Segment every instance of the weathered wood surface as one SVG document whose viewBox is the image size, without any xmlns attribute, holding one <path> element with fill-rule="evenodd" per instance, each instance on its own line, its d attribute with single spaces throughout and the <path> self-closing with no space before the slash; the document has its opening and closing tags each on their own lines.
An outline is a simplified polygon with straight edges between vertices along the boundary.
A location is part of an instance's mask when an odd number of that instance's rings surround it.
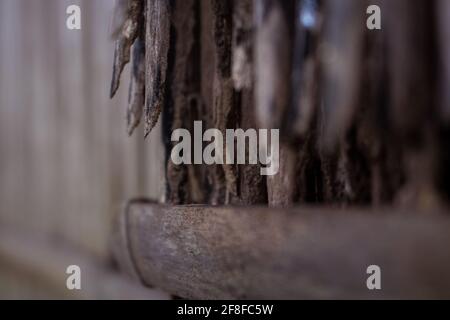
<svg viewBox="0 0 450 320">
<path fill-rule="evenodd" d="M 146 12 L 146 78 L 145 82 L 146 90 L 145 121 L 145 136 L 147 136 L 157 123 L 162 106 L 165 94 L 166 77 L 170 40 L 170 27 L 171 5 L 170 1 L 164 0 L 151 0 L 147 1 Z"/>
<path fill-rule="evenodd" d="M 130 206 L 122 221 L 122 231 L 116 239 L 116 248 L 130 251 L 119 257 L 121 264 L 132 266 L 143 282 L 184 298 L 216 299 L 243 298 L 255 299 L 348 298 L 450 298 L 450 278 L 446 276 L 450 266 L 450 254 L 448 247 L 450 240 L 450 218 L 436 213 L 430 214 L 391 212 L 384 210 L 370 212 L 359 210 L 338 211 L 322 209 L 303 209 L 281 210 L 264 208 L 184 206 L 170 207 L 137 203 Z M 369 291 L 366 286 L 367 267 L 374 264 L 380 266 L 382 271 L 382 291 Z"/>
<path fill-rule="evenodd" d="M 150 131 L 162 111 L 163 133 L 166 161 L 166 203 L 174 204 L 247 205 L 266 204 L 272 207 L 286 207 L 305 204 L 378 206 L 395 204 L 423 208 L 434 208 L 448 202 L 450 191 L 447 149 L 450 139 L 447 85 L 449 81 L 448 28 L 449 6 L 442 1 L 406 0 L 387 1 L 351 0 L 330 1 L 308 0 L 213 0 L 209 1 L 195 0 L 147 0 L 145 12 L 145 48 L 146 65 L 131 82 L 135 98 L 129 108 L 132 120 L 140 118 L 144 90 L 146 98 L 146 133 Z M 170 140 L 173 129 L 184 128 L 193 133 L 194 120 L 202 120 L 204 129 L 216 128 L 223 132 L 227 129 L 280 129 L 280 164 L 278 175 L 261 178 L 255 173 L 260 169 L 255 166 L 220 164 L 203 167 L 198 159 L 194 165 L 175 165 L 168 157 L 175 143 Z M 366 26 L 369 5 L 378 5 L 382 13 L 381 30 L 369 30 Z M 127 22 L 136 20 L 137 15 L 132 5 L 144 0 L 129 1 L 128 20 L 125 14 L 117 15 Z M 125 42 L 128 56 L 131 38 L 123 37 L 121 43 Z M 131 121 L 130 133 L 139 121 Z"/>
<path fill-rule="evenodd" d="M 3 225 L 0 229 L 0 276 L 8 279 L 0 284 L 0 298 L 22 298 L 22 292 L 17 296 L 13 295 L 18 292 L 17 284 L 14 284 L 14 279 L 18 279 L 24 283 L 35 286 L 36 291 L 27 296 L 28 298 L 59 299 L 147 299 L 151 300 L 170 299 L 169 295 L 159 290 L 145 288 L 135 281 L 119 273 L 110 266 L 105 265 L 103 261 L 81 251 L 63 241 L 56 242 L 52 239 L 41 234 L 26 232 L 15 227 Z M 81 268 L 81 290 L 75 290 L 71 291 L 66 288 L 66 280 L 68 276 L 65 272 L 67 267 L 74 264 Z M 8 287 L 8 281 L 12 283 Z"/>
</svg>

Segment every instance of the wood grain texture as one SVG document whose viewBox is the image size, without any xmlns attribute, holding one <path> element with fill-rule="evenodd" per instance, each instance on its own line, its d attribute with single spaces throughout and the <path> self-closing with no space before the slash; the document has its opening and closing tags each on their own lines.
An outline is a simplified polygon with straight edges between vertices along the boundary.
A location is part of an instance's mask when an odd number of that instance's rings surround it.
<svg viewBox="0 0 450 320">
<path fill-rule="evenodd" d="M 116 243 L 132 251 L 127 255 L 133 257 L 133 264 L 145 284 L 156 286 L 183 298 L 212 299 L 238 299 L 363 298 L 450 298 L 450 279 L 445 276 L 450 266 L 450 254 L 448 250 L 450 220 L 447 216 L 382 211 L 370 212 L 359 210 L 335 211 L 330 209 L 311 209 L 273 210 L 265 208 L 183 206 L 173 207 L 145 204 L 133 204 L 125 214 L 128 222 L 126 235 L 115 239 Z M 373 264 L 379 265 L 382 270 L 382 291 L 369 291 L 366 286 L 366 268 Z"/>
<path fill-rule="evenodd" d="M 255 20 L 255 27 L 256 31 L 254 56 L 255 62 L 255 92 L 256 114 L 259 127 L 267 129 L 277 129 L 281 128 L 283 116 L 289 104 L 290 86 L 290 81 L 292 62 L 292 38 L 294 26 L 295 6 L 295 1 L 267 0 L 263 0 L 254 2 Z"/>
<path fill-rule="evenodd" d="M 438 148 L 446 148 L 436 143 L 439 139 L 439 101 L 436 95 L 438 91 L 438 54 L 436 20 L 436 2 L 431 2 L 426 6 L 421 6 L 422 2 L 418 0 L 411 1 L 400 0 L 396 1 L 383 1 L 383 7 L 386 12 L 386 30 L 389 35 L 387 42 L 387 55 L 390 78 L 389 93 L 389 120 L 392 127 L 392 137 L 396 139 L 404 158 L 405 176 L 406 182 L 397 196 L 397 202 L 408 205 L 427 207 L 439 205 L 442 200 L 437 195 L 436 176 L 445 175 L 445 170 L 435 174 Z M 401 12 L 406 16 L 400 21 L 393 12 Z"/>
<path fill-rule="evenodd" d="M 170 34 L 172 7 L 171 1 L 167 0 L 147 0 L 146 5 L 146 91 L 145 122 L 145 136 L 147 136 L 156 124 L 164 104 L 169 49 L 170 45 Z"/>
<path fill-rule="evenodd" d="M 200 4 L 198 0 L 182 0 L 174 2 L 173 7 L 172 32 L 173 30 L 172 41 L 174 49 L 171 53 L 171 59 L 169 69 L 167 95 L 167 107 L 163 115 L 163 120 L 165 124 L 165 130 L 167 161 L 166 167 L 167 185 L 167 201 L 173 204 L 196 203 L 204 203 L 206 198 L 204 185 L 205 167 L 200 165 L 183 164 L 175 165 L 169 156 L 171 149 L 178 143 L 171 140 L 172 132 L 180 128 L 185 128 L 192 132 L 194 121 L 203 120 L 205 113 L 200 97 L 200 49 Z"/>
<path fill-rule="evenodd" d="M 110 97 L 113 98 L 118 89 L 120 84 L 120 78 L 125 65 L 129 63 L 131 56 L 131 48 L 134 42 L 139 35 L 140 31 L 144 27 L 143 10 L 144 4 L 143 0 L 131 0 L 127 1 L 119 1 L 117 5 L 115 17 L 123 16 L 123 23 L 117 32 L 112 32 L 117 34 L 117 38 L 115 46 L 113 73 L 110 92 Z M 117 19 L 113 19 L 113 23 L 117 23 Z"/>
<path fill-rule="evenodd" d="M 144 11 L 145 7 L 144 2 L 141 2 L 140 13 L 138 20 L 138 35 L 131 49 L 132 53 L 132 61 L 131 78 L 130 82 L 127 115 L 127 130 L 129 135 L 131 136 L 133 132 L 139 125 L 142 117 L 145 103 L 145 76 L 146 67 L 145 42 L 146 28 Z"/>
<path fill-rule="evenodd" d="M 439 88 L 441 96 L 439 97 L 442 99 L 440 104 L 441 114 L 445 123 L 448 124 L 450 120 L 450 93 L 448 89 L 450 82 L 450 60 L 445 58 L 450 56 L 450 19 L 448 18 L 450 14 L 450 2 L 445 0 L 437 0 L 436 8 L 438 19 L 439 30 L 438 34 L 441 45 L 440 48 L 441 52 L 440 53 L 441 58 L 439 67 L 440 73 L 441 86 Z"/>
<path fill-rule="evenodd" d="M 324 22 L 321 49 L 321 59 L 324 85 L 322 89 L 323 99 L 323 118 L 324 124 L 323 145 L 331 150 L 338 143 L 342 133 L 347 131 L 352 122 L 359 101 L 357 101 L 362 79 L 361 64 L 364 58 L 362 50 L 365 30 L 364 26 L 366 2 L 358 0 L 344 0 L 340 1 L 326 1 L 324 5 Z"/>
</svg>

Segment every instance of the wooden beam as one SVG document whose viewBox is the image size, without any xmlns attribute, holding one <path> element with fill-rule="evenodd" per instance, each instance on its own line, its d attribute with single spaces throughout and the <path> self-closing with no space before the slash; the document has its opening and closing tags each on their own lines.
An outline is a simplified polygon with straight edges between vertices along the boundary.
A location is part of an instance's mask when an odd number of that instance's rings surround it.
<svg viewBox="0 0 450 320">
<path fill-rule="evenodd" d="M 161 288 L 170 293 L 185 298 L 208 299 L 238 299 L 367 298 L 450 298 L 450 279 L 447 275 L 450 265 L 450 218 L 440 214 L 422 214 L 411 212 L 395 212 L 389 209 L 371 210 L 296 209 L 288 210 L 263 208 L 184 206 L 173 207 L 137 203 L 129 206 L 119 223 L 121 231 L 116 238 L 116 255 L 122 265 L 133 266 L 132 272 L 137 274 L 145 284 Z M 369 265 L 381 266 L 382 289 L 373 291 L 367 289 L 366 281 L 369 276 L 366 272 Z"/>
</svg>

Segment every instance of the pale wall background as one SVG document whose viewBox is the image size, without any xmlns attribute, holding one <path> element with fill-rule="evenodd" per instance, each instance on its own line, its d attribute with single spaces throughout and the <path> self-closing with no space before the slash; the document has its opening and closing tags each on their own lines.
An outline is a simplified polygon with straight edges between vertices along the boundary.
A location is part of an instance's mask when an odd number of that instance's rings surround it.
<svg viewBox="0 0 450 320">
<path fill-rule="evenodd" d="M 9 230 L 17 230 L 18 234 L 37 233 L 55 241 L 64 241 L 79 249 L 106 261 L 109 255 L 108 244 L 112 219 L 128 198 L 143 196 L 158 199 L 162 197 L 164 184 L 163 161 L 160 128 L 156 128 L 145 142 L 141 131 L 130 138 L 126 135 L 125 113 L 129 75 L 129 66 L 124 72 L 122 86 L 117 97 L 111 101 L 108 96 L 112 69 L 113 43 L 109 36 L 109 25 L 114 3 L 110 0 L 0 0 L 0 226 Z M 0 297 L 9 297 L 14 290 L 14 297 L 46 296 L 45 292 L 20 277 L 3 271 L 5 262 L 0 253 Z M 79 4 L 82 10 L 82 31 L 66 30 L 66 7 L 71 4 Z"/>
</svg>

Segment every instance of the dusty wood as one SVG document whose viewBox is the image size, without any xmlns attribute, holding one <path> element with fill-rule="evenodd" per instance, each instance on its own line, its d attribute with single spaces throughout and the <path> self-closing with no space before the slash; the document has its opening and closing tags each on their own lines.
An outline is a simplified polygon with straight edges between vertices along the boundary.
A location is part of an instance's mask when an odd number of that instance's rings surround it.
<svg viewBox="0 0 450 320">
<path fill-rule="evenodd" d="M 438 102 L 435 96 L 437 92 L 437 76 L 436 29 L 435 23 L 436 19 L 435 2 L 425 6 L 420 6 L 421 0 L 408 1 L 404 0 L 384 1 L 383 5 L 386 12 L 386 29 L 389 33 L 387 55 L 390 76 L 389 99 L 390 104 L 389 115 L 390 124 L 392 128 L 392 137 L 396 138 L 404 159 L 405 182 L 397 196 L 396 200 L 402 204 L 426 207 L 437 206 L 440 200 L 437 196 L 434 172 L 436 164 L 437 140 L 436 130 L 438 126 L 436 120 Z M 403 12 L 405 16 L 402 20 L 398 20 L 393 12 Z M 416 61 L 428 61 L 420 64 Z"/>
<path fill-rule="evenodd" d="M 232 41 L 233 45 L 232 68 L 232 74 L 235 90 L 251 89 L 253 86 L 253 24 L 254 17 L 253 12 L 253 1 L 251 0 L 234 1 L 233 20 L 233 28 Z"/>
<path fill-rule="evenodd" d="M 254 52 L 254 79 L 255 109 L 256 126 L 265 129 L 282 129 L 283 121 L 289 107 L 290 101 L 293 48 L 293 41 L 295 13 L 295 1 L 264 0 L 254 2 L 255 37 Z M 297 161 L 295 152 L 291 152 L 283 143 L 280 147 L 280 172 L 275 176 L 267 177 L 267 191 L 268 203 L 273 206 L 286 206 L 293 203 L 292 195 L 295 191 L 291 187 L 295 173 L 290 165 Z"/>
<path fill-rule="evenodd" d="M 323 109 L 324 133 L 322 142 L 327 148 L 332 149 L 349 127 L 354 116 L 361 83 L 361 62 L 363 58 L 362 49 L 365 30 L 364 26 L 366 5 L 364 1 L 356 0 L 345 0 L 341 1 L 326 1 L 324 8 L 324 19 L 323 34 L 321 46 L 321 56 L 324 82 L 323 93 L 324 105 Z"/>
<path fill-rule="evenodd" d="M 219 129 L 224 135 L 226 129 L 234 128 L 236 125 L 236 108 L 232 75 L 232 26 L 233 2 L 229 0 L 212 0 L 211 4 L 215 63 L 213 90 L 213 127 Z M 224 178 L 226 192 L 224 203 L 231 203 L 231 198 L 237 196 L 237 178 L 236 166 L 224 163 L 221 167 L 217 167 L 213 174 L 213 180 L 220 182 Z"/>
<path fill-rule="evenodd" d="M 220 0 L 200 1 L 146 0 L 146 111 L 146 135 L 158 120 L 161 109 L 165 109 L 163 129 L 167 159 L 173 145 L 169 139 L 174 128 L 185 128 L 191 132 L 193 120 L 203 120 L 205 129 L 272 128 L 280 130 L 282 156 L 279 175 L 267 179 L 266 187 L 254 174 L 258 168 L 230 165 L 200 166 L 175 166 L 169 161 L 165 169 L 168 181 L 166 201 L 172 204 L 208 203 L 213 205 L 262 203 L 266 202 L 274 206 L 288 206 L 301 203 L 372 205 L 376 206 L 397 203 L 427 207 L 438 206 L 450 197 L 450 175 L 448 150 L 450 146 L 448 82 L 450 78 L 448 56 L 449 5 L 443 0 L 427 2 L 420 0 L 377 1 L 382 13 L 382 30 L 370 30 L 366 27 L 368 0 L 321 1 L 317 0 Z M 134 98 L 129 106 L 129 132 L 136 125 L 141 112 L 143 83 L 133 72 L 132 89 Z M 132 8 L 139 0 L 120 0 L 113 24 L 122 31 L 122 21 L 132 21 L 137 12 Z"/>
<path fill-rule="evenodd" d="M 201 59 L 200 63 L 201 75 L 201 80 L 200 96 L 203 116 L 202 119 L 208 128 L 216 128 L 215 121 L 215 112 L 216 90 L 215 88 L 217 68 L 216 58 L 217 52 L 216 48 L 216 43 L 213 30 L 215 28 L 214 17 L 214 13 L 212 7 L 212 1 L 200 1 L 200 53 Z M 207 187 L 205 188 L 208 194 L 207 203 L 216 205 L 225 203 L 226 191 L 226 184 L 222 165 L 213 165 L 203 167 L 206 173 Z"/>
<path fill-rule="evenodd" d="M 128 1 L 120 0 L 117 4 L 113 21 L 113 28 L 116 28 L 112 32 L 113 37 L 117 37 L 115 48 L 113 69 L 113 73 L 110 92 L 110 97 L 113 98 L 118 89 L 120 84 L 120 78 L 125 65 L 129 63 L 131 55 L 130 50 L 136 38 L 138 37 L 139 31 L 143 26 L 142 11 L 143 13 L 143 0 L 132 0 Z"/>
<path fill-rule="evenodd" d="M 245 130 L 257 127 L 255 114 L 253 72 L 254 28 L 253 24 L 254 18 L 254 4 L 252 0 L 234 1 L 233 20 L 233 35 L 232 48 L 233 52 L 232 61 L 232 76 L 234 88 L 236 92 L 234 104 L 237 110 L 237 126 Z M 237 196 L 231 199 L 232 204 L 246 205 L 267 204 L 267 188 L 266 177 L 260 175 L 260 165 L 237 165 Z"/>
<path fill-rule="evenodd" d="M 172 4 L 170 0 L 147 0 L 146 5 L 146 88 L 145 123 L 145 137 L 149 134 L 156 124 L 158 120 L 165 101 L 166 83 L 169 50 L 170 44 L 170 32 L 172 8 Z"/>
<path fill-rule="evenodd" d="M 257 299 L 264 298 L 286 299 L 312 298 L 450 298 L 450 278 L 445 276 L 450 266 L 450 254 L 448 250 L 450 221 L 448 217 L 435 214 L 417 214 L 410 212 L 406 215 L 389 210 L 369 212 L 360 210 L 337 211 L 322 209 L 273 210 L 265 208 L 228 208 L 192 206 L 176 207 L 135 204 L 126 212 L 128 224 L 127 235 L 116 240 L 119 244 L 126 241 L 136 268 L 145 284 L 159 287 L 175 295 L 186 298 L 244 298 Z M 366 286 L 366 268 L 374 263 L 382 268 L 382 291 L 369 291 Z"/>
<path fill-rule="evenodd" d="M 444 119 L 445 124 L 449 125 L 448 124 L 450 120 L 450 94 L 448 90 L 450 83 L 450 59 L 444 58 L 450 56 L 450 20 L 448 17 L 450 13 L 450 2 L 445 0 L 437 0 L 436 8 L 438 19 L 439 25 L 439 29 L 438 33 L 440 42 L 441 52 L 440 51 L 441 59 L 441 65 L 439 66 L 440 74 L 440 79 L 442 82 L 439 88 L 441 96 L 441 103 L 440 105 L 441 113 Z"/>
<path fill-rule="evenodd" d="M 256 29 L 255 50 L 254 54 L 255 60 L 255 90 L 256 114 L 259 127 L 268 129 L 273 128 L 279 129 L 281 126 L 282 119 L 289 103 L 290 87 L 290 79 L 292 63 L 292 37 L 294 24 L 295 8 L 295 2 L 278 0 L 274 1 L 269 0 L 255 1 L 255 13 Z"/>
<path fill-rule="evenodd" d="M 287 137 L 291 140 L 298 137 L 304 138 L 309 131 L 313 123 L 314 117 L 317 113 L 319 96 L 318 91 L 320 81 L 319 68 L 319 52 L 318 48 L 319 36 L 321 33 L 322 22 L 323 18 L 319 1 L 315 0 L 302 0 L 297 3 L 295 25 L 295 33 L 293 41 L 292 82 L 291 103 L 288 111 L 285 115 L 283 130 L 283 136 Z M 306 25 L 303 16 L 308 16 L 312 19 Z"/>
<path fill-rule="evenodd" d="M 135 42 L 132 49 L 132 66 L 129 93 L 129 102 L 127 110 L 127 130 L 129 135 L 132 135 L 133 131 L 137 128 L 141 120 L 145 102 L 145 28 L 143 28 Z"/>
<path fill-rule="evenodd" d="M 238 199 L 233 200 L 233 204 L 245 205 L 266 204 L 268 203 L 267 194 L 267 181 L 266 177 L 260 174 L 260 165 L 255 165 L 247 164 L 247 165 L 238 165 L 238 176 L 239 180 L 238 191 Z M 254 95 L 252 89 L 243 88 L 239 95 L 238 102 L 241 110 L 240 115 L 239 127 L 245 130 L 256 127 L 254 112 Z"/>
</svg>

